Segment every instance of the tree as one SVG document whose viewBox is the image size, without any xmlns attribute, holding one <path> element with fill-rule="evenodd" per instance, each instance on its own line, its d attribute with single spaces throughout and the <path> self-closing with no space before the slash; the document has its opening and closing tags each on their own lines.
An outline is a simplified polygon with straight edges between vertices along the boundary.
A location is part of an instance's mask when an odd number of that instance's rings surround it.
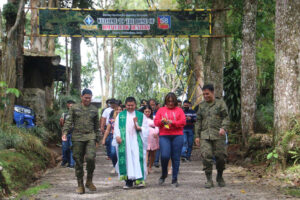
<svg viewBox="0 0 300 200">
<path fill-rule="evenodd" d="M 209 38 L 208 41 L 205 60 L 204 69 L 204 82 L 213 84 L 215 88 L 215 93 L 216 97 L 223 97 L 223 69 L 225 65 L 224 41 L 225 40 L 221 36 L 220 38 Z M 214 35 L 224 35 L 225 12 L 221 11 L 213 12 L 212 22 L 213 20 L 212 33 Z M 224 0 L 212 0 L 212 9 L 222 9 L 226 6 Z"/>
<path fill-rule="evenodd" d="M 299 78 L 300 70 L 299 65 L 300 67 L 300 25 L 299 21 L 300 17 L 300 1 L 285 0 L 287 1 L 277 0 L 276 3 L 275 42 L 275 48 L 276 52 L 275 61 L 275 70 L 274 101 L 274 127 L 276 136 L 280 137 L 281 133 L 289 129 L 289 119 L 300 114 L 300 83 Z"/>
<path fill-rule="evenodd" d="M 1 39 L 3 47 L 2 52 L 2 58 L 0 68 L 0 81 L 5 82 L 8 88 L 16 88 L 16 74 L 17 64 L 22 65 L 23 60 L 18 57 L 23 56 L 23 48 L 20 49 L 20 46 L 23 47 L 24 37 L 24 30 L 19 27 L 22 26 L 23 28 L 24 12 L 24 7 L 25 1 L 23 0 L 17 2 L 12 0 L 9 0 L 4 9 L 3 14 L 6 20 L 6 30 L 7 34 Z M 9 102 L 4 109 L 0 111 L 0 119 L 3 120 L 2 122 L 12 123 L 13 115 L 13 111 L 15 99 L 15 95 L 9 94 L 7 96 Z M 0 94 L 2 98 L 5 93 L 4 94 Z"/>
<path fill-rule="evenodd" d="M 257 73 L 256 62 L 256 22 L 257 4 L 257 0 L 244 0 L 244 8 L 243 29 L 242 33 L 243 37 L 242 58 L 241 63 L 241 119 L 242 131 L 243 143 L 247 146 L 247 139 L 248 135 L 254 133 L 253 127 L 255 118 L 256 102 L 256 91 L 257 93 L 256 84 L 256 77 Z"/>
</svg>

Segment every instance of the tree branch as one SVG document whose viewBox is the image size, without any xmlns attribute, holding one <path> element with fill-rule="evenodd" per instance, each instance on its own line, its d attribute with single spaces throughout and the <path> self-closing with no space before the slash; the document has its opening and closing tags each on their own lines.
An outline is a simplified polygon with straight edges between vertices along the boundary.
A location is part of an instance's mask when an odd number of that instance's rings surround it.
<svg viewBox="0 0 300 200">
<path fill-rule="evenodd" d="M 22 1 L 20 2 L 18 11 L 17 16 L 15 23 L 11 29 L 9 31 L 7 37 L 7 39 L 11 39 L 11 35 L 14 33 L 20 22 L 21 16 L 22 10 L 23 12 L 24 4 L 24 0 L 20 0 Z"/>
</svg>

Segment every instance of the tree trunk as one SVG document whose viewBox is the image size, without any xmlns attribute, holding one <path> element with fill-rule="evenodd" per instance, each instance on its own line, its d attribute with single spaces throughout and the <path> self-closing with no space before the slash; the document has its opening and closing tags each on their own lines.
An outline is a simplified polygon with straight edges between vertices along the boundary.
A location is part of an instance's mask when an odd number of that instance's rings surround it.
<svg viewBox="0 0 300 200">
<path fill-rule="evenodd" d="M 81 90 L 81 53 L 80 46 L 82 38 L 76 37 L 72 37 L 71 40 L 71 46 L 72 72 L 72 89 L 79 94 L 80 94 Z"/>
<path fill-rule="evenodd" d="M 275 78 L 274 91 L 274 128 L 276 136 L 280 137 L 281 133 L 289 129 L 289 122 L 291 118 L 300 113 L 300 31 L 299 33 L 300 27 L 300 1 L 284 0 L 286 1 L 278 0 L 276 2 L 275 42 L 275 48 L 276 52 L 275 61 L 275 73 L 274 80 Z"/>
<path fill-rule="evenodd" d="M 244 0 L 244 7 L 243 30 L 242 29 L 243 41 L 242 55 L 241 66 L 241 121 L 243 142 L 247 147 L 248 141 L 248 136 L 254 133 L 253 129 L 255 117 L 256 103 L 256 77 L 257 73 L 256 62 L 256 22 L 257 4 L 257 0 Z"/>
<path fill-rule="evenodd" d="M 200 43 L 199 38 L 190 38 L 189 41 L 189 45 L 190 63 L 187 74 L 190 79 L 190 80 L 188 84 L 188 99 L 191 99 L 191 103 L 194 105 L 199 103 L 203 98 L 202 97 L 202 91 L 201 87 L 202 87 L 204 82 L 203 67 L 203 61 L 202 57 L 200 53 Z M 190 73 L 192 73 L 191 77 L 190 78 Z"/>
<path fill-rule="evenodd" d="M 111 68 L 112 84 L 111 82 L 112 86 L 112 98 L 114 98 L 115 88 L 115 77 L 114 73 L 115 69 L 114 60 L 114 47 L 113 43 L 114 41 L 115 40 L 111 39 L 111 49 L 110 62 Z"/>
<path fill-rule="evenodd" d="M 105 89 L 103 97 L 105 98 L 103 98 L 106 102 L 106 98 L 108 98 L 109 94 L 110 77 L 111 76 L 110 71 L 109 55 L 108 48 L 108 39 L 106 38 L 104 38 L 103 45 L 103 50 L 104 54 L 103 52 L 104 58 L 104 63 L 105 79 L 104 77 L 105 83 Z"/>
<path fill-rule="evenodd" d="M 224 59 L 224 38 L 209 38 L 208 41 L 206 54 L 204 74 L 205 84 L 210 83 L 214 85 L 215 89 L 215 96 L 221 98 L 223 95 L 223 77 Z M 220 11 L 222 12 L 217 12 L 213 13 L 213 17 L 212 19 L 213 23 L 212 32 L 213 35 L 224 35 L 224 28 L 225 12 Z M 220 9 L 224 8 L 224 1 L 222 0 L 214 0 L 213 3 L 213 9 Z"/>
<path fill-rule="evenodd" d="M 66 61 L 66 82 L 65 91 L 67 95 L 70 95 L 70 74 L 69 61 L 68 46 L 68 39 L 66 36 L 65 41 L 65 45 Z"/>
<path fill-rule="evenodd" d="M 101 107 L 104 108 L 106 104 L 105 105 L 105 101 L 103 97 L 104 96 L 103 93 L 104 95 L 103 87 L 102 72 L 102 68 L 99 61 L 99 51 L 98 38 L 96 38 L 96 53 L 95 51 L 97 61 L 97 65 L 100 77 L 100 84 L 102 99 L 101 97 L 102 102 Z"/>
<path fill-rule="evenodd" d="M 15 21 L 16 22 L 8 23 L 8 19 L 6 25 L 7 34 L 3 41 L 2 62 L 0 70 L 0 81 L 6 82 L 8 88 L 16 88 L 16 80 L 17 76 L 16 72 L 17 68 L 17 63 L 23 65 L 22 60 L 19 56 L 23 50 L 23 39 L 20 41 L 18 40 L 22 37 L 17 35 L 22 33 L 24 38 L 24 31 L 21 30 L 22 24 L 22 20 L 24 20 L 24 0 L 22 0 L 17 4 L 18 10 L 17 17 Z M 4 94 L 0 94 L 5 96 L 9 101 L 4 109 L 5 110 L 0 110 L 0 116 L 1 124 L 8 123 L 13 123 L 13 112 L 15 101 L 15 96 L 11 94 L 8 95 Z M 8 3 L 16 3 L 15 1 L 9 0 Z M 21 45 L 22 49 L 19 49 Z"/>
</svg>

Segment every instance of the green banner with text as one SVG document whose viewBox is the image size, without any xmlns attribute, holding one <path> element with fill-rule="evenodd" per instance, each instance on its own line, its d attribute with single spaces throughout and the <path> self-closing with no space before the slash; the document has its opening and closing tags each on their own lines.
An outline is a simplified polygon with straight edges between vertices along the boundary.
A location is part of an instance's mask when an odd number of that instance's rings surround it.
<svg viewBox="0 0 300 200">
<path fill-rule="evenodd" d="M 188 37 L 209 36 L 211 33 L 211 14 L 210 10 L 201 9 L 193 10 L 139 10 L 102 10 L 80 9 L 55 9 L 39 8 L 39 36 L 51 36 L 56 37 L 60 36 L 83 37 Z"/>
</svg>

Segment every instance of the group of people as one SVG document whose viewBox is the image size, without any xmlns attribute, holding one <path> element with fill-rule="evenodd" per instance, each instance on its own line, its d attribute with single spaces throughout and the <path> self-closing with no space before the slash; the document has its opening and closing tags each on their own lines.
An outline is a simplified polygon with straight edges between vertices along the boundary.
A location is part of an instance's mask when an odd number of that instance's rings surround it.
<svg viewBox="0 0 300 200">
<path fill-rule="evenodd" d="M 203 92 L 204 101 L 199 104 L 197 113 L 191 109 L 191 104 L 188 100 L 184 101 L 182 107 L 174 93 L 168 93 L 165 97 L 163 107 L 153 99 L 141 101 L 141 107 L 137 110 L 137 103 L 135 97 L 127 97 L 125 101 L 125 108 L 122 108 L 121 102 L 114 99 L 108 100 L 109 107 L 104 110 L 101 116 L 100 123 L 97 109 L 91 104 L 92 92 L 88 89 L 83 89 L 81 97 L 81 103 L 70 107 L 67 117 L 63 125 L 62 138 L 63 142 L 68 140 L 68 134 L 72 130 L 73 155 L 75 162 L 75 172 L 78 183 L 77 193 L 81 194 L 85 193 L 85 187 L 92 191 L 97 190 L 92 181 L 95 165 L 96 149 L 100 141 L 100 130 L 103 134 L 102 144 L 106 145 L 107 155 L 111 159 L 114 168 L 112 172 L 116 171 L 120 179 L 125 181 L 124 189 L 132 188 L 135 186 L 139 188 L 145 187 L 146 176 L 152 172 L 152 166 L 158 166 L 159 156 L 161 163 L 161 175 L 158 181 L 159 186 L 163 184 L 168 176 L 168 166 L 170 162 L 172 166 L 172 186 L 178 187 L 178 174 L 180 165 L 180 161 L 190 161 L 191 154 L 194 141 L 199 146 L 201 137 L 201 153 L 203 160 L 203 169 L 205 172 L 207 180 L 204 187 L 209 188 L 213 187 L 212 174 L 212 167 L 214 160 L 216 161 L 217 175 L 216 181 L 220 187 L 224 187 L 223 171 L 225 168 L 226 150 L 225 141 L 225 134 L 229 126 L 228 112 L 225 103 L 220 99 L 215 98 L 214 93 L 214 89 L 212 85 L 206 85 L 202 88 Z M 84 157 L 87 163 L 87 180 L 84 188 L 83 179 L 83 165 Z"/>
</svg>

